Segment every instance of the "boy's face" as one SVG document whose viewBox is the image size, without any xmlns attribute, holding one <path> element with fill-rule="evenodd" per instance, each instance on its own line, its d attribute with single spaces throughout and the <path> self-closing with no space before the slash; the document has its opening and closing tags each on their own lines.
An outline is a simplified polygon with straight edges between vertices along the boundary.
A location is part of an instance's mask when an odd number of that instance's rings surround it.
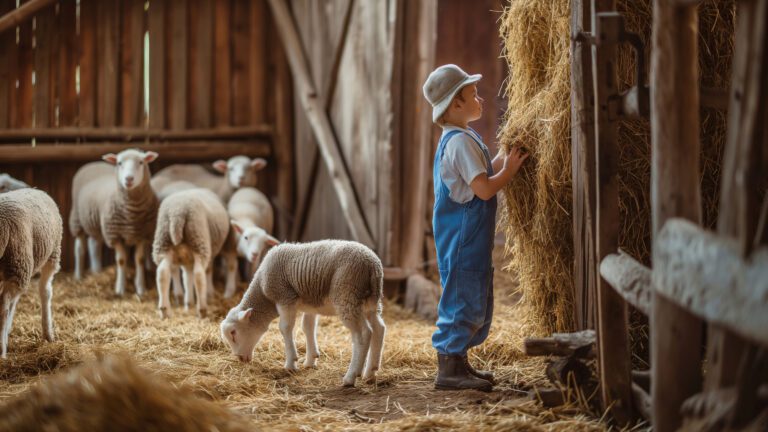
<svg viewBox="0 0 768 432">
<path fill-rule="evenodd" d="M 474 121 L 480 119 L 482 115 L 482 103 L 485 101 L 478 95 L 477 86 L 476 84 L 471 84 L 464 87 L 454 99 L 452 106 L 455 115 L 460 116 L 468 122 Z"/>
</svg>

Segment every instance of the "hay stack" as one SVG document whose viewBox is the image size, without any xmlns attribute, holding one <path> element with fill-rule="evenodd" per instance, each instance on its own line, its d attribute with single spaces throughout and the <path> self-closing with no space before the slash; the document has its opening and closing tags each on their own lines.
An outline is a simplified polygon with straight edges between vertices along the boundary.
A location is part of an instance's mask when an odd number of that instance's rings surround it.
<svg viewBox="0 0 768 432">
<path fill-rule="evenodd" d="M 83 365 L 72 371 L 49 378 L 14 400 L 0 407 L 0 430 L 28 431 L 54 430 L 63 432 L 70 431 L 248 431 L 253 425 L 220 405 L 194 396 L 192 392 L 174 387 L 138 366 L 125 356 L 109 356 L 101 360 Z"/>
<path fill-rule="evenodd" d="M 500 228 L 505 230 L 512 259 L 508 266 L 519 275 L 525 301 L 532 307 L 534 323 L 541 333 L 572 330 L 575 326 L 573 316 L 573 268 L 571 156 L 570 129 L 570 2 L 566 0 L 511 0 L 501 19 L 501 32 L 510 73 L 507 85 L 508 108 L 498 140 L 505 149 L 520 144 L 530 148 L 532 156 L 512 183 L 504 191 L 506 205 L 500 213 Z M 648 121 L 627 121 L 620 128 L 621 161 L 620 166 L 621 247 L 640 260 L 649 263 L 650 253 L 650 148 Z M 734 1 L 706 0 L 700 7 L 700 66 L 703 86 L 724 88 L 729 81 L 733 39 Z M 705 108 L 702 112 L 702 187 L 705 225 L 712 226 L 715 220 L 719 187 L 719 169 L 725 137 L 725 114 Z M 649 0 L 619 0 L 618 9 L 624 13 L 630 30 L 640 33 L 645 42 L 650 40 L 651 5 Z M 625 89 L 634 82 L 634 62 L 630 49 L 623 48 L 618 64 L 619 78 Z"/>
</svg>

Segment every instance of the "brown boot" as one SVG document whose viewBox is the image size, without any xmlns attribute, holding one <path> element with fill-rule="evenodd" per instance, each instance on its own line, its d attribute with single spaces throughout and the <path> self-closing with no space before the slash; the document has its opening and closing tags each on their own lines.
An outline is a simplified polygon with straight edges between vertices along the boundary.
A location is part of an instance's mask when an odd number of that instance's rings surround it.
<svg viewBox="0 0 768 432">
<path fill-rule="evenodd" d="M 492 384 L 488 381 L 477 377 L 468 372 L 465 366 L 463 357 L 459 355 L 448 355 L 438 354 L 438 373 L 435 382 L 435 388 L 441 390 L 456 390 L 473 389 L 487 392 L 492 390 Z"/>
<path fill-rule="evenodd" d="M 489 382 L 493 385 L 496 385 L 497 383 L 494 378 L 493 372 L 489 371 L 477 370 L 473 368 L 469 362 L 467 354 L 463 358 L 465 368 L 470 374 L 474 376 L 485 380 Z"/>
</svg>

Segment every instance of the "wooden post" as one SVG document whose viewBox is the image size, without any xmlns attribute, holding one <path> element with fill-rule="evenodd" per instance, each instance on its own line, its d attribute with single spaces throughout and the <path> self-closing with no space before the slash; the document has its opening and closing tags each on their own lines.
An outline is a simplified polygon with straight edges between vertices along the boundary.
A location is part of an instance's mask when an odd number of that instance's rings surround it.
<svg viewBox="0 0 768 432">
<path fill-rule="evenodd" d="M 701 203 L 699 177 L 700 144 L 699 140 L 698 35 L 698 14 L 696 5 L 679 6 L 669 0 L 654 0 L 653 11 L 651 82 L 652 177 L 651 181 L 653 238 L 655 244 L 660 227 L 671 217 L 684 217 L 698 224 L 701 219 Z M 702 322 L 689 313 L 655 292 L 652 296 L 651 328 L 652 404 L 654 430 L 658 432 L 677 430 L 681 424 L 680 408 L 685 399 L 698 392 L 701 384 L 701 355 Z M 653 261 L 657 260 L 655 245 Z"/>
<path fill-rule="evenodd" d="M 574 268 L 574 315 L 578 329 L 595 328 L 595 313 L 597 277 L 596 273 L 595 230 L 596 195 L 595 186 L 595 135 L 593 87 L 591 46 L 577 36 L 580 32 L 591 32 L 591 5 L 589 0 L 572 0 L 571 7 L 571 140 L 572 150 Z"/>
<path fill-rule="evenodd" d="M 80 22 L 79 39 L 80 47 L 79 54 L 80 88 L 78 107 L 78 125 L 88 127 L 96 125 L 96 80 L 97 76 L 96 45 L 97 11 L 98 4 L 97 0 L 80 0 Z M 151 94 L 158 94 L 153 87 Z M 159 2 L 152 2 L 153 6 Z"/>
<path fill-rule="evenodd" d="M 617 251 L 620 228 L 618 164 L 620 155 L 618 144 L 618 117 L 610 114 L 608 99 L 618 94 L 617 77 L 615 67 L 618 54 L 618 21 L 601 18 L 599 13 L 614 10 L 616 5 L 610 0 L 593 0 L 592 27 L 596 33 L 595 37 L 598 42 L 592 49 L 593 61 L 596 129 L 595 134 L 596 182 L 596 214 L 596 249 L 598 264 L 606 256 Z M 623 298 L 601 276 L 597 285 L 598 344 L 602 401 L 618 424 L 626 425 L 632 419 L 631 362 L 628 328 L 628 308 Z"/>
<path fill-rule="evenodd" d="M 17 8 L 10 11 L 6 13 L 0 17 L 0 33 L 20 25 L 22 24 L 38 11 L 55 2 L 57 0 L 29 0 L 23 3 Z"/>
</svg>

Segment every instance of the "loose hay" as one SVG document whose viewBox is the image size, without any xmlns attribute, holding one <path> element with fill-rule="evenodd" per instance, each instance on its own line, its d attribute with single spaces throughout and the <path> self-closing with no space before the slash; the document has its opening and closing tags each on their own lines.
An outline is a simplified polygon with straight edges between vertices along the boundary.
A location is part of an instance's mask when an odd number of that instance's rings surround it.
<svg viewBox="0 0 768 432">
<path fill-rule="evenodd" d="M 514 145 L 525 145 L 531 152 L 531 156 L 511 184 L 503 190 L 506 204 L 500 212 L 500 226 L 505 232 L 512 258 L 507 267 L 519 274 L 524 301 L 533 311 L 530 317 L 538 334 L 574 330 L 573 300 L 572 177 L 570 131 L 570 2 L 566 0 L 511 0 L 501 19 L 501 33 L 510 73 L 506 89 L 508 108 L 499 137 L 502 147 L 508 149 Z M 620 202 L 621 220 L 620 247 L 647 264 L 650 259 L 650 147 L 648 121 L 625 121 L 620 128 Z M 705 0 L 700 7 L 700 62 L 702 87 L 724 88 L 728 85 L 733 45 L 734 1 Z M 711 109 L 702 109 L 702 146 L 701 163 L 704 224 L 711 227 L 715 221 L 719 188 L 719 169 L 725 137 L 725 114 Z M 617 8 L 623 12 L 629 29 L 639 33 L 649 48 L 651 13 L 650 0 L 619 0 Z M 628 46 L 620 50 L 618 68 L 620 85 L 625 89 L 634 83 L 634 57 Z"/>
<path fill-rule="evenodd" d="M 383 365 L 376 383 L 351 389 L 340 387 L 350 356 L 349 332 L 332 316 L 320 320 L 317 339 L 322 353 L 317 369 L 301 369 L 292 375 L 283 370 L 283 342 L 275 322 L 257 348 L 252 362 L 246 365 L 237 361 L 218 337 L 218 323 L 236 300 L 224 301 L 217 293 L 210 306 L 211 318 L 202 320 L 174 305 L 172 318 L 160 321 L 156 311 L 156 293 L 141 302 L 136 296 L 119 299 L 111 295 L 115 270 L 78 282 L 63 274 L 54 280 L 54 315 L 58 340 L 52 344 L 41 342 L 38 296 L 24 295 L 19 305 L 7 360 L 0 362 L 0 410 L 12 410 L 13 399 L 38 398 L 31 388 L 42 382 L 42 389 L 52 373 L 93 378 L 95 371 L 112 370 L 107 376 L 142 375 L 138 372 L 116 373 L 123 369 L 146 372 L 146 381 L 140 385 L 152 392 L 163 380 L 178 388 L 200 408 L 208 401 L 223 411 L 224 407 L 242 415 L 244 424 L 270 430 L 459 430 L 503 430 L 513 428 L 524 430 L 605 430 L 597 412 L 590 417 L 577 403 L 551 410 L 525 398 L 525 391 L 545 381 L 543 359 L 525 357 L 521 351 L 523 337 L 530 332 L 525 323 L 526 311 L 518 307 L 515 278 L 503 271 L 496 271 L 496 316 L 488 341 L 471 355 L 478 367 L 495 369 L 501 383 L 493 393 L 434 391 L 433 386 L 436 359 L 430 340 L 434 325 L 389 302 L 383 310 L 387 326 Z M 128 351 L 138 367 L 114 359 L 112 366 L 92 366 L 95 357 Z M 304 355 L 304 335 L 298 334 L 297 343 L 300 355 Z M 67 375 L 54 375 L 55 383 L 62 383 Z M 144 393 L 134 384 L 131 391 L 124 394 Z M 172 406 L 179 396 L 166 396 Z M 87 363 L 79 372 L 68 369 Z M 176 391 L 165 384 L 163 392 Z"/>
</svg>

